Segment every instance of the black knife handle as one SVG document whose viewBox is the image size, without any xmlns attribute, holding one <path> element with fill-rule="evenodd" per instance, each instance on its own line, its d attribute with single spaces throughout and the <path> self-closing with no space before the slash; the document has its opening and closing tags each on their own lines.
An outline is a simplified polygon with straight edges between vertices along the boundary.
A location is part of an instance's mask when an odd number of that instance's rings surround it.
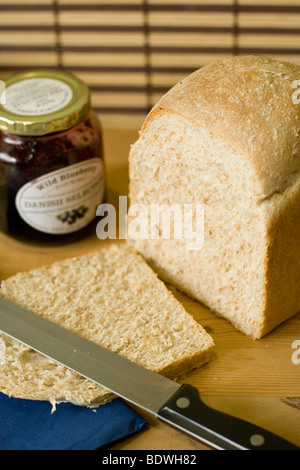
<svg viewBox="0 0 300 470">
<path fill-rule="evenodd" d="M 257 426 L 240 419 L 211 408 L 204 404 L 200 397 L 197 389 L 187 384 L 181 386 L 179 389 L 163 407 L 158 413 L 158 417 L 169 424 L 174 426 L 201 440 L 216 449 L 229 450 L 300 450 L 300 448 L 276 435 Z"/>
</svg>

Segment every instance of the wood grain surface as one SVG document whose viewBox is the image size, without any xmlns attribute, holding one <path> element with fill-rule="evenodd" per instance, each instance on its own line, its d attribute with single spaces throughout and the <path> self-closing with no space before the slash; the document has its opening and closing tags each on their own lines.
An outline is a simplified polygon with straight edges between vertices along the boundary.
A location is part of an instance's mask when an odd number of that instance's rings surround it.
<svg viewBox="0 0 300 470">
<path fill-rule="evenodd" d="M 292 362 L 293 342 L 300 339 L 300 314 L 283 324 L 263 339 L 255 341 L 251 340 L 238 331 L 225 320 L 217 316 L 204 306 L 181 293 L 174 291 L 174 295 L 181 301 L 187 310 L 212 336 L 215 342 L 215 348 L 211 355 L 210 363 L 181 380 L 197 387 L 206 403 L 218 409 L 263 426 L 300 446 L 300 365 Z M 22 244 L 1 235 L 0 240 L 0 281 L 18 272 L 42 266 L 61 259 L 100 249 L 115 241 L 100 241 L 94 232 L 84 239 L 63 247 L 44 247 Z M 128 194 L 128 155 L 130 146 L 138 137 L 137 131 L 115 130 L 111 131 L 107 130 L 104 135 L 108 188 L 108 201 L 118 207 L 118 196 Z M 198 449 L 209 450 L 208 447 L 157 421 L 141 412 L 150 424 L 149 429 L 115 446 L 114 449 L 173 450 L 194 450 Z"/>
</svg>

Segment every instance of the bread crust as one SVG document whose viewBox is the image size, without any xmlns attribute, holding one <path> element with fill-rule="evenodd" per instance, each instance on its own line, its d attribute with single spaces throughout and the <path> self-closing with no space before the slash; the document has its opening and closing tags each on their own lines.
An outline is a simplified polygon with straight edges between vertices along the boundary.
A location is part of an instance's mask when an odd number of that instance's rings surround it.
<svg viewBox="0 0 300 470">
<path fill-rule="evenodd" d="M 209 64 L 196 71 L 174 86 L 154 107 L 147 117 L 141 130 L 143 134 L 150 122 L 160 115 L 167 113 L 172 113 L 183 116 L 198 126 L 203 127 L 216 136 L 221 138 L 236 151 L 248 159 L 256 174 L 258 185 L 256 189 L 258 197 L 270 197 L 275 191 L 283 191 L 289 184 L 289 178 L 300 169 L 300 105 L 292 103 L 295 90 L 295 81 L 300 79 L 300 67 L 291 63 L 278 61 L 274 59 L 250 55 L 233 57 Z"/>
<path fill-rule="evenodd" d="M 299 242 L 300 238 L 300 212 L 299 208 L 300 192 L 300 181 L 296 180 L 283 194 L 274 194 L 272 198 L 264 202 L 267 222 L 267 234 L 268 244 L 265 262 L 266 264 L 266 278 L 265 293 L 266 297 L 263 328 L 261 334 L 263 336 L 275 328 L 279 324 L 292 317 L 300 311 L 300 246 Z"/>
</svg>

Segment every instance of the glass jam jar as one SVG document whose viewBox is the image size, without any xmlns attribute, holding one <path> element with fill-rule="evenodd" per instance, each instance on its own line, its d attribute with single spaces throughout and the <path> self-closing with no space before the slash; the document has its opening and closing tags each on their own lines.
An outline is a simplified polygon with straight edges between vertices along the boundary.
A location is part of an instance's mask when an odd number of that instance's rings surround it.
<svg viewBox="0 0 300 470">
<path fill-rule="evenodd" d="M 16 73 L 5 81 L 5 94 L 0 101 L 6 103 L 0 105 L 0 228 L 1 232 L 22 241 L 47 244 L 62 243 L 74 240 L 85 233 L 93 224 L 96 218 L 96 209 L 103 201 L 105 193 L 105 170 L 104 165 L 101 124 L 90 103 L 90 91 L 86 84 L 73 75 L 62 71 L 43 70 Z"/>
</svg>

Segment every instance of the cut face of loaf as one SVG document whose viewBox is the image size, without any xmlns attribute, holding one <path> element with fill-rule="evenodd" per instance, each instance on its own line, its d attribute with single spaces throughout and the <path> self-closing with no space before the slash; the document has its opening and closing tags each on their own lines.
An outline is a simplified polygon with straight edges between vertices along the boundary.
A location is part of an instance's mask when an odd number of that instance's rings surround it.
<svg viewBox="0 0 300 470">
<path fill-rule="evenodd" d="M 300 67 L 259 57 L 246 56 L 224 60 L 204 67 L 175 86 L 154 108 L 147 118 L 137 141 L 132 147 L 130 154 L 130 205 L 143 204 L 150 210 L 151 204 L 201 204 L 204 208 L 204 243 L 201 250 L 188 250 L 185 240 L 150 239 L 135 239 L 131 240 L 139 252 L 145 257 L 162 279 L 166 280 L 226 318 L 238 329 L 253 339 L 261 338 L 282 322 L 299 312 L 300 308 L 300 124 L 300 106 L 293 103 L 294 81 L 300 78 Z"/>
<path fill-rule="evenodd" d="M 59 262 L 44 268 L 18 274 L 2 282 L 1 295 L 6 298 L 34 312 L 155 372 L 160 373 L 170 378 L 176 378 L 207 362 L 209 352 L 213 345 L 212 339 L 175 298 L 136 251 L 126 243 L 113 245 L 99 252 Z M 94 407 L 105 403 L 113 398 L 112 393 L 10 338 L 0 333 L 0 390 L 7 395 L 19 398 L 50 401 L 54 404 L 67 401 L 77 405 Z"/>
</svg>

